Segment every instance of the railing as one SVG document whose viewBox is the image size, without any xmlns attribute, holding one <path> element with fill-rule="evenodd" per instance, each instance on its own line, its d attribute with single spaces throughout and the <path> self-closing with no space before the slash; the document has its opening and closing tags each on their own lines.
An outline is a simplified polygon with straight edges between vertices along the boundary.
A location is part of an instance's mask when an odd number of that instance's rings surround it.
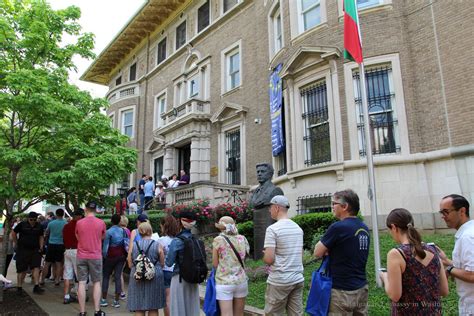
<svg viewBox="0 0 474 316">
<path fill-rule="evenodd" d="M 139 92 L 139 86 L 135 83 L 133 84 L 122 85 L 108 92 L 107 99 L 110 104 L 117 102 L 122 99 L 129 97 L 138 96 Z"/>
<path fill-rule="evenodd" d="M 178 106 L 171 109 L 163 114 L 162 117 L 166 125 L 176 121 L 185 116 L 189 115 L 193 115 L 210 114 L 210 104 L 208 101 L 204 101 L 196 99 L 191 99 L 186 102 Z"/>
<path fill-rule="evenodd" d="M 166 189 L 167 194 L 166 199 L 166 204 L 175 204 L 186 203 L 194 200 L 203 199 L 207 199 L 210 201 L 210 205 L 216 205 L 221 203 L 230 202 L 234 203 L 239 201 L 248 200 L 248 196 L 249 188 L 245 186 L 231 185 L 206 181 L 200 181 L 172 189 Z"/>
</svg>

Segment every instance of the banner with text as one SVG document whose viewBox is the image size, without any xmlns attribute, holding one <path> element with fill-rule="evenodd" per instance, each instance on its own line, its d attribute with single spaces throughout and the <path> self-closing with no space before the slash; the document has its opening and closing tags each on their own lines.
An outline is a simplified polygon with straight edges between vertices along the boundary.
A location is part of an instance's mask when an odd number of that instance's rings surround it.
<svg viewBox="0 0 474 316">
<path fill-rule="evenodd" d="M 282 67 L 282 64 L 279 64 L 272 73 L 270 77 L 269 91 L 270 97 L 271 130 L 272 150 L 273 156 L 277 156 L 283 152 L 285 144 L 284 137 L 283 121 L 282 112 L 282 82 L 279 73 Z"/>
</svg>

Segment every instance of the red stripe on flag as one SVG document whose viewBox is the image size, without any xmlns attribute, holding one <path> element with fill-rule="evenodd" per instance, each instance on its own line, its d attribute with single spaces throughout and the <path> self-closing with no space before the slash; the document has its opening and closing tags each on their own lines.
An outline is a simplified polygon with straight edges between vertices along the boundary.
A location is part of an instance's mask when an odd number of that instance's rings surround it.
<svg viewBox="0 0 474 316">
<path fill-rule="evenodd" d="M 362 53 L 362 48 L 360 44 L 359 36 L 358 31 L 359 33 L 358 27 L 355 21 L 346 13 L 344 13 L 344 48 L 347 50 L 354 60 L 356 62 L 360 64 L 363 60 Z"/>
</svg>

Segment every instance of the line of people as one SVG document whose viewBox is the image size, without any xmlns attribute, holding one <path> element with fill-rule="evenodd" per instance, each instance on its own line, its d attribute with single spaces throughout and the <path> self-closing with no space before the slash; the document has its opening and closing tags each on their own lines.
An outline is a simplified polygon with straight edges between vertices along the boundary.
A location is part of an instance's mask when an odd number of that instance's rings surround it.
<svg viewBox="0 0 474 316">
<path fill-rule="evenodd" d="M 156 315 L 159 309 L 164 309 L 166 315 L 199 315 L 199 294 L 197 282 L 188 282 L 182 278 L 183 262 L 186 240 L 192 237 L 191 230 L 196 223 L 195 214 L 183 212 L 178 220 L 169 215 L 161 220 L 162 237 L 157 240 L 151 238 L 153 232 L 145 213 L 138 216 L 137 229 L 128 232 L 120 216 L 112 216 L 112 227 L 107 230 L 103 221 L 95 217 L 96 203 L 88 202 L 84 220 L 80 211 L 74 214 L 74 220 L 63 227 L 64 248 L 66 248 L 64 278 L 72 283 L 74 274 L 79 282 L 78 297 L 82 315 L 85 315 L 85 290 L 88 279 L 93 285 L 95 315 L 104 315 L 100 308 L 108 305 L 107 296 L 110 275 L 115 271 L 115 296 L 111 306 L 118 307 L 123 290 L 122 271 L 126 261 L 131 269 L 128 291 L 127 308 L 139 315 Z M 443 198 L 440 204 L 440 213 L 448 227 L 456 229 L 455 242 L 452 260 L 437 245 L 425 244 L 414 226 L 413 216 L 408 210 L 400 208 L 392 210 L 387 217 L 386 224 L 392 237 L 399 245 L 387 253 L 387 272 L 379 273 L 386 292 L 392 303 L 392 315 L 419 314 L 442 315 L 441 297 L 448 294 L 448 276 L 455 279 L 459 296 L 459 315 L 470 315 L 474 314 L 474 223 L 469 216 L 469 203 L 463 196 L 452 194 Z M 358 195 L 350 189 L 333 193 L 332 200 L 333 213 L 340 220 L 329 227 L 315 247 L 313 255 L 317 258 L 328 256 L 332 282 L 329 315 L 368 315 L 368 289 L 366 269 L 370 245 L 369 229 L 358 216 L 360 207 Z M 289 203 L 285 196 L 275 196 L 270 203 L 270 215 L 277 222 L 266 229 L 263 262 L 270 266 L 265 295 L 265 314 L 270 315 L 303 315 L 303 230 L 288 217 Z M 223 216 L 215 226 L 222 232 L 213 240 L 212 263 L 215 269 L 216 293 L 222 315 L 242 315 L 248 290 L 248 279 L 245 273 L 244 261 L 249 249 L 247 239 L 239 234 L 232 218 Z M 33 269 L 34 293 L 41 293 L 39 274 L 44 232 L 35 217 L 29 215 L 28 220 L 17 225 L 14 240 L 18 245 L 17 256 L 18 285 L 20 288 L 27 268 Z M 144 256 L 152 263 L 154 271 L 152 281 L 137 280 L 134 276 L 139 274 L 137 261 Z M 74 235 L 77 239 L 77 263 L 67 263 L 75 245 L 68 240 L 72 228 L 68 225 L 75 225 Z M 48 224 L 50 239 L 59 223 Z M 51 247 L 50 262 L 55 262 L 56 247 Z M 70 297 L 69 285 L 65 289 L 65 300 Z"/>
</svg>

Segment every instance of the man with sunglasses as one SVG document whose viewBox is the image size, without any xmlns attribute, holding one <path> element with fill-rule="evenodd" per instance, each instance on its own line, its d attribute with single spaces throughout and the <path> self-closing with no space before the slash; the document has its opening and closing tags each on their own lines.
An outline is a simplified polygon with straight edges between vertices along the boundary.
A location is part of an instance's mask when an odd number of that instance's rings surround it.
<svg viewBox="0 0 474 316">
<path fill-rule="evenodd" d="M 27 220 L 20 223 L 15 227 L 12 233 L 13 241 L 14 245 L 17 246 L 16 255 L 17 281 L 17 289 L 19 294 L 22 295 L 22 286 L 28 269 L 32 270 L 34 284 L 33 293 L 37 294 L 41 294 L 45 291 L 39 285 L 39 269 L 41 265 L 42 251 L 44 244 L 44 239 L 43 237 L 44 231 L 40 223 L 37 222 L 38 213 L 30 212 L 28 215 Z"/>
<path fill-rule="evenodd" d="M 440 203 L 440 210 L 439 212 L 449 228 L 456 229 L 455 242 L 451 261 L 440 248 L 440 255 L 447 274 L 455 279 L 459 298 L 459 315 L 474 315 L 474 220 L 470 220 L 469 213 L 469 202 L 462 195 L 452 194 L 443 198 Z"/>
</svg>

